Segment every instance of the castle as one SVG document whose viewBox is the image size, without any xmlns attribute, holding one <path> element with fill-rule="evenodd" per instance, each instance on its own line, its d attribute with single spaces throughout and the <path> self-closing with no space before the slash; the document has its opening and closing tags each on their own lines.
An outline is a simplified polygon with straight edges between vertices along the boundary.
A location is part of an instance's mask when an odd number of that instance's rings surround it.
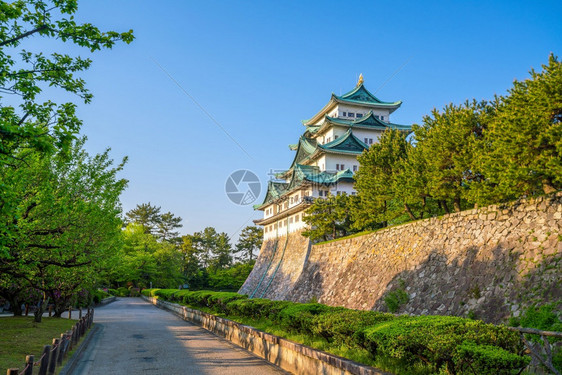
<svg viewBox="0 0 562 375">
<path fill-rule="evenodd" d="M 264 212 L 264 218 L 253 222 L 264 227 L 264 241 L 304 229 L 307 225 L 303 220 L 304 211 L 312 204 L 314 199 L 345 193 L 354 196 L 354 174 L 359 168 L 357 157 L 372 144 L 376 142 L 386 129 L 394 129 L 409 131 L 411 126 L 390 123 L 390 115 L 401 106 L 402 101 L 390 102 L 381 101 L 365 88 L 362 74 L 353 90 L 339 96 L 332 93 L 328 103 L 310 119 L 302 122 L 306 129 L 297 143 L 288 147 L 296 153 L 289 169 L 276 175 L 277 180 L 268 181 L 268 188 L 263 204 L 254 207 Z"/>
</svg>

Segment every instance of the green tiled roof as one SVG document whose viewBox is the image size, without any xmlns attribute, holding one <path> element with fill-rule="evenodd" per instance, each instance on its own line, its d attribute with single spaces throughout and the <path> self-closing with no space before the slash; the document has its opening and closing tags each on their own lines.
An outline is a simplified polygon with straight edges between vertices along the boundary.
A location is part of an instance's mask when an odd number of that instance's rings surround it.
<svg viewBox="0 0 562 375">
<path fill-rule="evenodd" d="M 344 126 L 355 127 L 362 127 L 382 129 L 387 129 L 387 128 L 406 131 L 411 131 L 411 125 L 404 125 L 382 121 L 374 115 L 372 111 L 369 111 L 366 115 L 361 118 L 353 120 L 348 120 L 327 116 L 325 116 L 326 121 L 330 123 Z"/>
<path fill-rule="evenodd" d="M 345 134 L 337 139 L 323 145 L 318 145 L 318 147 L 325 151 L 328 151 L 353 154 L 361 154 L 364 150 L 370 147 L 354 136 L 350 127 Z"/>
<path fill-rule="evenodd" d="M 402 103 L 401 101 L 393 102 L 384 102 L 380 100 L 367 90 L 362 83 L 347 93 L 340 96 L 333 94 L 336 99 L 340 101 L 345 101 L 354 103 L 365 104 L 375 104 L 383 106 L 398 106 Z"/>
<path fill-rule="evenodd" d="M 296 152 L 293 162 L 291 164 L 291 168 L 296 164 L 301 162 L 306 159 L 312 154 L 314 153 L 317 148 L 317 141 L 313 139 L 303 136 L 299 137 L 299 143 L 294 146 L 297 146 L 293 149 L 297 151 Z"/>
<path fill-rule="evenodd" d="M 268 184 L 268 190 L 265 198 L 262 204 L 254 206 L 256 210 L 282 197 L 283 195 L 288 194 L 301 185 L 306 182 L 310 182 L 323 185 L 332 185 L 340 181 L 353 181 L 353 172 L 349 169 L 348 169 L 334 173 L 324 171 L 320 171 L 319 167 L 299 164 L 294 164 L 291 182 L 276 182 L 270 181 Z"/>
</svg>

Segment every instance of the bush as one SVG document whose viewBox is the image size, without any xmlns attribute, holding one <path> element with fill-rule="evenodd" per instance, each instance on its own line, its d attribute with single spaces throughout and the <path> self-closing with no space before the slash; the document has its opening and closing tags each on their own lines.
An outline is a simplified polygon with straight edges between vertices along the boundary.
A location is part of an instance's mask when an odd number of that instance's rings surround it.
<svg viewBox="0 0 562 375">
<path fill-rule="evenodd" d="M 118 291 L 115 289 L 108 289 L 108 293 L 113 296 L 117 296 L 118 295 Z"/>
<path fill-rule="evenodd" d="M 459 362 L 458 350 L 465 341 L 481 345 L 495 346 L 511 353 L 519 353 L 523 348 L 517 333 L 510 331 L 505 327 L 488 324 L 478 321 L 455 317 L 445 316 L 422 316 L 418 317 L 404 317 L 385 322 L 365 330 L 365 346 L 373 356 L 382 355 L 397 358 L 413 365 L 421 362 L 432 366 L 435 371 L 445 369 L 450 373 L 456 373 L 464 364 Z"/>
<path fill-rule="evenodd" d="M 129 290 L 125 287 L 119 287 L 117 290 L 117 296 L 120 297 L 128 297 L 129 295 Z"/>
<path fill-rule="evenodd" d="M 322 314 L 314 317 L 312 331 L 313 333 L 322 337 L 328 341 L 341 345 L 364 347 L 364 330 L 379 323 L 395 319 L 393 314 L 370 311 L 350 310 L 342 308 L 338 311 L 334 311 L 329 314 Z"/>
<path fill-rule="evenodd" d="M 332 307 L 316 303 L 303 304 L 286 301 L 275 301 L 264 299 L 250 299 L 246 296 L 228 292 L 194 291 L 171 289 L 146 289 L 141 292 L 147 296 L 154 296 L 170 301 L 180 302 L 196 308 L 205 308 L 217 313 L 229 316 L 265 320 L 289 331 L 301 334 L 318 336 L 343 347 L 366 349 L 372 357 L 394 358 L 409 367 L 421 367 L 433 372 L 490 374 L 511 374 L 526 366 L 530 359 L 517 354 L 523 350 L 518 334 L 503 327 L 458 317 L 438 316 L 400 317 L 387 313 L 351 310 L 341 307 Z"/>
<path fill-rule="evenodd" d="M 495 346 L 485 345 L 478 345 L 472 342 L 465 342 L 457 347 L 454 361 L 459 369 L 476 374 L 488 375 L 505 374 L 519 374 L 521 369 L 527 366 L 530 361 L 530 357 L 524 357 Z"/>
<path fill-rule="evenodd" d="M 102 290 L 96 290 L 90 293 L 92 293 L 92 299 L 94 304 L 97 304 L 101 302 L 101 300 L 102 300 L 110 296 L 111 295 Z"/>
<path fill-rule="evenodd" d="M 384 297 L 384 301 L 386 306 L 391 313 L 397 312 L 401 306 L 409 301 L 409 296 L 405 290 L 401 289 L 397 289 L 396 291 L 390 292 Z"/>
</svg>

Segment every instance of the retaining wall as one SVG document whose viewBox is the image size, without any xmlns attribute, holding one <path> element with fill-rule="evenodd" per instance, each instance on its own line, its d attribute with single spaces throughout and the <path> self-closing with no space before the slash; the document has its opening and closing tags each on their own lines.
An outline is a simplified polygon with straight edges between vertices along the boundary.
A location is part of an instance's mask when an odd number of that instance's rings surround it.
<svg viewBox="0 0 562 375">
<path fill-rule="evenodd" d="M 259 279 L 270 280 L 272 285 L 263 294 L 263 298 L 282 299 L 303 302 L 314 300 L 330 305 L 359 309 L 387 310 L 385 298 L 400 288 L 408 294 L 409 300 L 399 308 L 399 312 L 412 314 L 473 315 L 489 322 L 500 322 L 511 316 L 517 316 L 529 305 L 562 301 L 562 192 L 557 194 L 532 200 L 523 200 L 503 206 L 491 206 L 414 222 L 381 230 L 366 235 L 311 246 L 298 234 L 290 235 L 284 258 L 272 253 L 272 241 L 265 242 L 256 267 L 240 291 L 248 295 Z M 267 260 L 272 257 L 282 264 L 274 276 L 270 268 L 265 272 Z"/>
</svg>

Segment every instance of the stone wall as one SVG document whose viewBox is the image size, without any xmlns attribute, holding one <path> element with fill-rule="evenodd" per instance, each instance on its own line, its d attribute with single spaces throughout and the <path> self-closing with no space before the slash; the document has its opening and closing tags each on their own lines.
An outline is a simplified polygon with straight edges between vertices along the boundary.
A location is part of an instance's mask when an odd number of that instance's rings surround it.
<svg viewBox="0 0 562 375">
<path fill-rule="evenodd" d="M 293 289 L 297 280 L 302 273 L 311 247 L 310 241 L 298 232 L 295 232 L 288 235 L 282 236 L 272 240 L 265 241 L 263 245 L 253 270 L 239 292 L 255 298 L 286 299 L 287 293 Z"/>
<path fill-rule="evenodd" d="M 273 253 L 274 264 L 282 263 L 274 276 L 270 266 L 264 278 L 263 265 L 272 254 L 271 243 L 266 243 L 254 270 L 240 292 L 247 293 L 259 278 L 267 279 L 273 277 L 269 288 L 261 292 L 265 298 L 282 299 L 304 302 L 315 300 L 322 303 L 357 309 L 387 310 L 384 298 L 400 289 L 408 293 L 409 301 L 400 307 L 399 313 L 422 314 L 440 314 L 464 316 L 470 314 L 489 322 L 500 322 L 512 315 L 518 316 L 522 309 L 533 303 L 562 302 L 562 192 L 554 195 L 533 200 L 523 200 L 504 206 L 491 206 L 414 222 L 381 230 L 366 235 L 310 246 L 299 234 L 290 236 L 284 257 Z M 281 238 L 279 244 L 287 239 Z"/>
</svg>

